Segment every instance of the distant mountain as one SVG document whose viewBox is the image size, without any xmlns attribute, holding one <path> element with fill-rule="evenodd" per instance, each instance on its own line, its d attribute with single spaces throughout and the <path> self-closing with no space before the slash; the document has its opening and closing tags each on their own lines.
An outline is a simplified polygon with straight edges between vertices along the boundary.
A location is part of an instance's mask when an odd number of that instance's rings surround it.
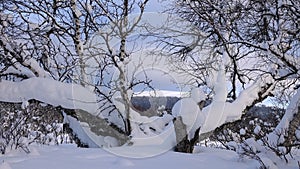
<svg viewBox="0 0 300 169">
<path fill-rule="evenodd" d="M 149 97 L 179 97 L 177 98 L 189 97 L 190 93 L 189 92 L 177 91 L 160 90 L 154 90 L 156 91 L 150 90 L 152 91 L 148 91 L 136 92 L 132 95 L 135 97 L 140 97 L 144 96 Z"/>
<path fill-rule="evenodd" d="M 182 98 L 187 97 L 189 96 L 189 92 L 172 91 L 162 90 L 157 90 L 155 91 L 146 91 L 134 93 L 134 94 L 131 100 L 133 106 L 141 115 L 150 117 L 153 116 L 160 115 L 161 111 L 166 111 L 171 114 L 171 110 L 175 103 Z"/>
<path fill-rule="evenodd" d="M 182 98 L 190 96 L 188 92 L 166 91 L 159 91 L 155 93 L 152 91 L 150 92 L 146 91 L 148 92 L 137 93 L 139 94 L 134 94 L 131 100 L 133 106 L 141 115 L 150 117 L 160 115 L 160 112 L 164 110 L 165 111 L 169 113 L 171 113 L 172 108 L 176 102 Z M 282 111 L 284 110 L 279 110 L 279 108 L 274 107 L 270 107 L 262 105 L 258 105 L 260 106 L 255 106 L 250 109 L 246 114 L 249 116 L 254 117 L 267 121 L 271 121 L 277 118 L 273 115 L 278 113 L 275 112 L 277 111 Z M 209 100 L 206 101 L 206 106 L 210 104 L 212 102 Z"/>
<path fill-rule="evenodd" d="M 159 115 L 158 109 L 159 110 L 164 110 L 168 112 L 169 113 L 171 113 L 172 108 L 177 101 L 181 99 L 182 98 L 176 97 L 167 97 L 169 96 L 163 97 L 159 97 L 141 96 L 136 96 L 138 97 L 133 97 L 131 100 L 133 107 L 138 110 L 141 115 L 150 117 L 152 116 Z"/>
</svg>

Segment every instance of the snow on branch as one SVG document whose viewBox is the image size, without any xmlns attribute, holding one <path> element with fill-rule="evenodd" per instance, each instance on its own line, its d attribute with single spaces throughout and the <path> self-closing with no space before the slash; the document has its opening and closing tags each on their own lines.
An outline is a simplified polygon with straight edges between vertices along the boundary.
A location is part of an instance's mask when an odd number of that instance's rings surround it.
<svg viewBox="0 0 300 169">
<path fill-rule="evenodd" d="M 9 60 L 13 63 L 12 64 L 6 71 L 7 72 L 3 72 L 4 74 L 7 73 L 7 74 L 11 73 L 20 75 L 24 75 L 30 78 L 31 77 L 45 77 L 43 78 L 51 77 L 50 73 L 43 69 L 36 60 L 37 59 L 31 58 L 27 59 L 25 58 L 29 58 L 25 56 L 27 55 L 23 55 L 22 52 L 16 52 L 17 50 L 12 46 L 8 40 L 2 37 L 1 39 L 0 37 L 0 46 L 2 47 L 6 54 L 5 59 Z"/>
<path fill-rule="evenodd" d="M 223 96 L 227 93 L 225 79 L 220 77 L 225 76 L 224 72 L 219 71 L 218 75 L 218 79 L 216 83 L 216 87 L 215 91 L 216 93 L 211 104 L 203 109 L 203 113 L 205 118 L 205 122 L 201 128 L 200 133 L 204 133 L 212 131 L 218 127 L 225 123 L 240 119 L 243 112 L 247 107 L 253 104 L 253 102 L 263 95 L 270 92 L 273 88 L 269 88 L 264 92 L 266 85 L 273 83 L 273 79 L 270 75 L 266 75 L 261 77 L 258 77 L 257 80 L 252 83 L 249 87 L 242 91 L 236 100 L 232 103 L 226 102 L 226 97 Z"/>
<path fill-rule="evenodd" d="M 223 66 L 222 66 L 218 73 L 216 81 L 214 85 L 214 92 L 215 94 L 212 101 L 211 105 L 203 109 L 203 113 L 206 118 L 205 117 L 205 121 L 201 129 L 201 131 L 209 131 L 215 129 L 221 123 L 220 121 L 222 117 L 223 115 L 224 117 L 224 111 L 227 95 L 227 89 L 225 75 L 225 70 Z"/>
<path fill-rule="evenodd" d="M 300 88 L 298 88 L 296 93 L 291 100 L 290 104 L 289 104 L 283 117 L 272 133 L 268 134 L 267 139 L 270 145 L 276 145 L 284 143 L 288 138 L 282 137 L 285 131 L 294 130 L 289 128 L 293 127 L 291 124 L 293 120 L 297 120 L 295 116 L 300 113 L 299 111 L 300 103 Z M 291 136 L 286 136 L 289 137 Z"/>
<path fill-rule="evenodd" d="M 88 112 L 92 114 L 97 114 L 97 106 L 96 97 L 94 93 L 83 87 L 79 85 L 75 84 L 68 84 L 45 78 L 41 78 L 35 77 L 19 82 L 15 82 L 3 80 L 0 83 L 0 101 L 17 103 L 18 102 L 23 102 L 32 99 L 38 100 L 45 103 L 55 106 L 61 106 L 68 109 L 80 109 Z"/>
<path fill-rule="evenodd" d="M 29 59 L 24 61 L 22 64 L 23 65 L 29 68 L 30 68 L 30 70 L 34 72 L 38 77 L 42 77 L 47 78 L 51 77 L 50 73 L 44 70 L 35 59 L 31 58 Z"/>
</svg>

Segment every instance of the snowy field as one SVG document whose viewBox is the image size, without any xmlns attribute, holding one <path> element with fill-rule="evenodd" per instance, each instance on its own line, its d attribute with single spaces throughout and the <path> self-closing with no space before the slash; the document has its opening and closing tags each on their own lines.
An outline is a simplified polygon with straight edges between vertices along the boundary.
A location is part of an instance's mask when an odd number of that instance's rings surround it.
<svg viewBox="0 0 300 169">
<path fill-rule="evenodd" d="M 170 151 L 157 156 L 146 158 L 136 159 L 117 156 L 102 149 L 91 148 L 87 149 L 83 148 L 78 148 L 73 145 L 63 145 L 61 146 L 31 146 L 31 154 L 26 154 L 20 150 L 9 152 L 6 156 L 0 155 L 0 169 L 98 169 L 102 168 L 109 169 L 130 168 L 135 169 L 157 169 L 161 168 L 184 169 L 256 169 L 260 165 L 254 160 L 244 159 L 240 159 L 236 153 L 229 151 L 202 147 L 197 149 L 195 154 L 183 154 Z M 133 150 L 132 149 L 132 152 L 139 153 Z"/>
</svg>

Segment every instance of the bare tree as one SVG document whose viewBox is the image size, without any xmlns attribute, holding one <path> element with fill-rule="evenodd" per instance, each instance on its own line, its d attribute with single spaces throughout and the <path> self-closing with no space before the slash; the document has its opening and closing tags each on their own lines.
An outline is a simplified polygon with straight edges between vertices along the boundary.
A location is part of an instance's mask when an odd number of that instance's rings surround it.
<svg viewBox="0 0 300 169">
<path fill-rule="evenodd" d="M 131 103 L 130 101 L 132 86 L 143 83 L 149 86 L 149 79 L 144 81 L 138 81 L 128 74 L 127 70 L 131 57 L 132 52 L 127 45 L 130 40 L 128 38 L 132 35 L 139 24 L 147 4 L 149 0 L 101 1 L 81 0 L 61 1 L 57 0 L 49 1 L 13 0 L 11 1 L 1 1 L 0 18 L 1 24 L 0 53 L 1 57 L 0 68 L 0 75 L 2 79 L 18 81 L 34 77 L 48 78 L 58 81 L 69 83 L 77 83 L 94 92 L 98 95 L 99 109 L 98 117 L 102 114 L 110 114 L 117 111 L 117 116 L 123 121 L 123 126 L 115 126 L 119 130 L 123 130 L 128 137 L 131 133 L 130 116 Z M 117 105 L 113 98 L 117 95 L 120 96 L 121 102 L 125 109 Z M 132 13 L 138 14 L 133 20 L 128 17 Z M 97 46 L 92 42 L 94 37 L 99 39 Z M 107 123 L 110 123 L 109 119 L 106 119 Z"/>
<path fill-rule="evenodd" d="M 237 113 L 233 118 L 225 120 L 217 125 L 211 126 L 205 132 L 212 130 L 219 125 L 229 121 L 233 121 L 239 119 L 243 112 L 247 110 L 257 103 L 261 102 L 267 98 L 274 95 L 277 90 L 282 88 L 283 84 L 290 84 L 287 86 L 297 86 L 299 75 L 299 19 L 298 21 L 299 13 L 296 9 L 300 6 L 299 2 L 270 0 L 264 1 L 254 1 L 250 0 L 244 1 L 202 1 L 198 0 L 188 1 L 172 1 L 173 6 L 167 11 L 193 26 L 185 29 L 191 32 L 185 32 L 181 29 L 177 29 L 165 27 L 161 29 L 169 34 L 157 35 L 159 49 L 168 54 L 172 54 L 178 64 L 175 64 L 175 69 L 193 76 L 195 82 L 208 88 L 212 95 L 212 104 L 202 109 L 212 108 L 210 112 L 215 111 L 220 111 L 219 109 L 213 110 L 214 99 L 218 99 L 217 95 L 223 95 L 222 100 L 225 112 L 229 109 Z M 193 37 L 194 41 L 183 41 L 177 36 L 168 36 L 173 33 L 183 36 Z M 217 79 L 223 70 L 225 78 L 219 82 Z M 216 117 L 227 113 L 216 112 Z M 229 87 L 225 86 L 226 82 L 230 83 Z M 208 121 L 213 119 L 205 117 Z M 214 82 L 222 83 L 223 86 Z"/>
<path fill-rule="evenodd" d="M 132 52 L 126 47 L 129 40 L 128 38 L 132 35 L 137 28 L 144 12 L 148 0 L 138 1 L 128 1 L 126 0 L 122 2 L 100 1 L 95 4 L 97 7 L 103 11 L 104 16 L 108 23 L 97 36 L 101 40 L 96 42 L 96 46 L 93 42 L 88 46 L 88 54 L 97 62 L 100 69 L 98 75 L 102 78 L 107 74 L 107 71 L 114 71 L 113 75 L 105 78 L 110 78 L 107 83 L 103 79 L 97 82 L 96 90 L 100 96 L 100 101 L 103 101 L 101 109 L 110 113 L 114 111 L 118 111 L 124 123 L 124 131 L 128 136 L 131 134 L 130 117 L 131 102 L 130 101 L 131 96 L 130 92 L 133 86 L 140 83 L 148 84 L 147 80 L 143 82 L 135 82 L 134 79 L 130 79 L 131 75 L 127 73 L 128 65 L 132 56 Z M 120 95 L 124 108 L 117 107 L 114 103 L 113 95 Z M 129 18 L 129 14 L 134 11 L 138 13 L 135 19 Z M 104 92 L 107 88 L 109 92 Z"/>
</svg>

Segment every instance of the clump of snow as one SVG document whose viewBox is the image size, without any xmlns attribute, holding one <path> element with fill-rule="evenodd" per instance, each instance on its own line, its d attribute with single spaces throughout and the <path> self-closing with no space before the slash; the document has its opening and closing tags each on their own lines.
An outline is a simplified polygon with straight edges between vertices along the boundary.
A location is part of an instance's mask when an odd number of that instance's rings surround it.
<svg viewBox="0 0 300 169">
<path fill-rule="evenodd" d="M 50 73 L 46 71 L 42 68 L 40 67 L 38 62 L 35 59 L 31 58 L 29 59 L 24 61 L 24 64 L 29 65 L 31 69 L 35 71 L 36 74 L 37 72 L 38 76 L 38 77 L 42 77 L 46 78 L 47 77 L 51 77 Z"/>
<path fill-rule="evenodd" d="M 28 24 L 29 28 L 34 29 L 36 29 L 40 27 L 38 23 L 29 22 Z"/>
<path fill-rule="evenodd" d="M 127 90 L 127 94 L 130 98 L 133 94 L 133 91 L 131 90 Z"/>
<path fill-rule="evenodd" d="M 75 13 L 77 17 L 80 17 L 82 15 L 81 11 L 77 8 L 76 7 Z"/>
<path fill-rule="evenodd" d="M 257 142 L 254 138 L 250 138 L 246 140 L 245 141 L 245 142 L 253 152 L 260 152 L 264 149 L 259 142 Z"/>
<path fill-rule="evenodd" d="M 86 7 L 87 11 L 90 13 L 92 13 L 93 9 L 93 7 L 88 3 L 87 2 Z"/>
<path fill-rule="evenodd" d="M 119 143 L 117 139 L 113 137 L 109 136 L 105 136 L 104 139 L 104 141 L 107 145 L 107 147 L 115 147 L 119 145 Z"/>
<path fill-rule="evenodd" d="M 240 131 L 240 135 L 245 135 L 246 134 L 246 130 L 242 128 L 243 129 L 240 129 L 239 133 Z"/>
<path fill-rule="evenodd" d="M 255 124 L 254 120 L 250 120 L 249 123 L 250 125 L 254 125 Z"/>
<path fill-rule="evenodd" d="M 297 130 L 295 133 L 297 139 L 300 140 L 300 130 Z"/>
<path fill-rule="evenodd" d="M 14 62 L 16 62 L 13 67 L 12 66 L 7 68 L 3 73 L 5 74 L 9 74 L 11 73 L 13 74 L 24 75 L 28 77 L 35 77 L 35 74 L 27 68 L 22 67 L 20 63 L 17 62 L 13 59 L 11 60 Z"/>
<path fill-rule="evenodd" d="M 29 102 L 27 101 L 23 101 L 21 105 L 21 107 L 23 110 L 27 108 L 29 104 Z"/>
<path fill-rule="evenodd" d="M 266 168 L 275 169 L 279 169 L 274 163 L 273 161 L 266 157 L 262 157 L 260 158 L 266 167 Z"/>
<path fill-rule="evenodd" d="M 79 17 L 83 14 L 81 12 L 76 5 L 76 4 L 75 2 L 72 6 L 72 10 L 73 10 L 77 18 L 78 17 Z"/>
<path fill-rule="evenodd" d="M 286 154 L 287 150 L 286 147 L 278 147 L 278 149 L 282 154 Z"/>
<path fill-rule="evenodd" d="M 8 22 L 4 20 L 3 22 L 2 20 L 2 25 L 3 27 L 7 27 L 8 26 Z"/>
<path fill-rule="evenodd" d="M 191 97 L 196 103 L 200 103 L 199 102 L 206 99 L 206 95 L 201 88 L 193 88 L 191 92 Z"/>
<path fill-rule="evenodd" d="M 237 142 L 233 141 L 229 141 L 231 142 L 227 142 L 226 145 L 231 148 L 235 150 L 239 147 L 238 146 Z"/>
<path fill-rule="evenodd" d="M 254 133 L 257 135 L 260 133 L 261 129 L 261 128 L 258 124 L 254 129 Z"/>
</svg>

